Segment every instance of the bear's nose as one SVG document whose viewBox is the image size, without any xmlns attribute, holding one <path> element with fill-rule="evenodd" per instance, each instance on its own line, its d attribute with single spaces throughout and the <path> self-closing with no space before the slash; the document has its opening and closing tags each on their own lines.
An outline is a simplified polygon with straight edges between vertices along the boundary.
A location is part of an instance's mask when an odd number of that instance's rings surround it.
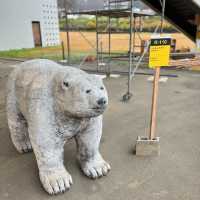
<svg viewBox="0 0 200 200">
<path fill-rule="evenodd" d="M 98 105 L 101 106 L 105 105 L 107 102 L 105 98 L 100 98 L 97 102 Z"/>
</svg>

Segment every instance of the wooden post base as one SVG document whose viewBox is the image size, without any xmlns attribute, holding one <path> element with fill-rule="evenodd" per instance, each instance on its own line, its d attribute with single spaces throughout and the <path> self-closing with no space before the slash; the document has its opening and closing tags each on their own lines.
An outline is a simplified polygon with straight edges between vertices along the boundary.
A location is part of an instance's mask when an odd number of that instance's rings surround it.
<svg viewBox="0 0 200 200">
<path fill-rule="evenodd" d="M 160 141 L 159 137 L 154 138 L 156 139 L 151 140 L 146 137 L 142 137 L 138 136 L 136 144 L 136 155 L 139 156 L 159 156 L 160 154 Z"/>
</svg>

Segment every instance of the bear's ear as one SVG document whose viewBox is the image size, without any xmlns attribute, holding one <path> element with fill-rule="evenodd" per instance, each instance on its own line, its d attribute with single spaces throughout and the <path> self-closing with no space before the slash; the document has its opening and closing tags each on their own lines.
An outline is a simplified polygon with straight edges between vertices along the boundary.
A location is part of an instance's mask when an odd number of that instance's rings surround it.
<svg viewBox="0 0 200 200">
<path fill-rule="evenodd" d="M 63 74 L 61 81 L 61 85 L 62 89 L 66 90 L 66 89 L 70 88 L 71 84 L 71 81 L 69 75 Z"/>
<path fill-rule="evenodd" d="M 92 74 L 95 78 L 101 81 L 106 77 L 103 75 Z"/>
<path fill-rule="evenodd" d="M 61 84 L 61 88 L 64 90 L 66 90 L 70 88 L 70 84 L 69 81 L 65 80 L 63 80 Z"/>
</svg>

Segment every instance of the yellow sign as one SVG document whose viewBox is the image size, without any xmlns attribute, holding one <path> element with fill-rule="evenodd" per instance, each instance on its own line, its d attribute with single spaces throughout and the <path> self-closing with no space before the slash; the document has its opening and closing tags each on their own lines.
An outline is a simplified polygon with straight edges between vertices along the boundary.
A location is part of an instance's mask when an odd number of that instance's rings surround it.
<svg viewBox="0 0 200 200">
<path fill-rule="evenodd" d="M 152 68 L 168 66 L 169 64 L 170 53 L 171 43 L 171 39 L 169 38 L 154 38 L 156 39 L 151 39 L 150 48 L 149 63 L 149 67 Z"/>
</svg>

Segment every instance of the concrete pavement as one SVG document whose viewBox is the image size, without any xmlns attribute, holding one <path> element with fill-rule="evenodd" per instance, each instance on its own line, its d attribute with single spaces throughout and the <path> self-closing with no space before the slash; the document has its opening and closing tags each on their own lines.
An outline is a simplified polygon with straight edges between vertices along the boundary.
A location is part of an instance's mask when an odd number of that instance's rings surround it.
<svg viewBox="0 0 200 200">
<path fill-rule="evenodd" d="M 46 194 L 42 188 L 39 180 L 36 162 L 33 153 L 21 155 L 17 153 L 13 146 L 9 137 L 9 133 L 6 120 L 5 107 L 5 85 L 7 77 L 11 69 L 8 63 L 0 63 L 0 168 L 0 200 L 44 200 L 48 199 L 63 200 L 67 199 L 74 200 L 145 200 L 149 199 L 154 200 L 200 200 L 200 74 L 196 73 L 182 72 L 178 72 L 179 78 L 169 78 L 168 83 L 160 83 L 159 100 L 158 127 L 157 132 L 161 138 L 161 156 L 152 158 L 136 157 L 133 153 L 133 149 L 138 135 L 147 135 L 150 113 L 152 84 L 147 81 L 147 76 L 136 76 L 135 80 L 132 84 L 135 88 L 133 97 L 131 101 L 123 104 L 120 100 L 125 91 L 126 77 L 106 79 L 105 83 L 108 89 L 110 100 L 109 107 L 104 118 L 104 129 L 101 147 L 101 151 L 105 159 L 110 162 L 112 169 L 108 176 L 94 181 L 89 179 L 82 174 L 76 161 L 76 150 L 74 141 L 69 142 L 65 148 L 65 164 L 73 179 L 74 183 L 70 190 L 62 195 L 52 197 Z"/>
</svg>

